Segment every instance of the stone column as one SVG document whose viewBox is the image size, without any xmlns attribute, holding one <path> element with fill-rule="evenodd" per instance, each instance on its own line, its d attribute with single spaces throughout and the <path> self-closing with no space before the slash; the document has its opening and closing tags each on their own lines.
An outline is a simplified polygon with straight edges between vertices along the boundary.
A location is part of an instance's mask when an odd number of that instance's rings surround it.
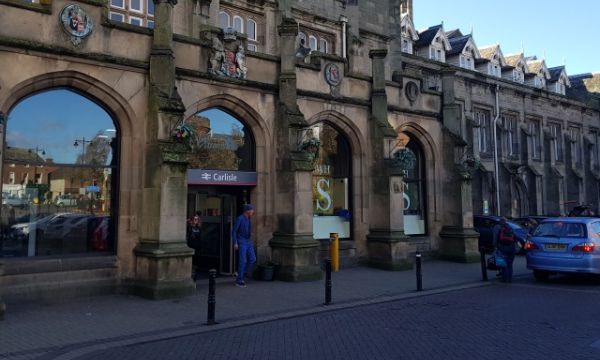
<svg viewBox="0 0 600 360">
<path fill-rule="evenodd" d="M 371 169 L 371 199 L 369 207 L 369 218 L 370 228 L 367 236 L 368 258 L 369 266 L 390 270 L 396 270 L 411 269 L 413 262 L 409 254 L 409 248 L 408 238 L 404 233 L 403 192 L 402 171 L 389 160 L 384 157 L 385 141 L 395 141 L 397 134 L 387 120 L 388 110 L 387 97 L 385 89 L 385 67 L 384 62 L 388 52 L 383 49 L 371 50 L 369 54 L 372 60 L 372 75 L 371 114 L 369 130 L 369 139 L 372 152 L 373 165 Z"/>
<path fill-rule="evenodd" d="M 440 245 L 440 253 L 441 257 L 449 260 L 461 262 L 474 262 L 479 260 L 478 245 L 479 234 L 473 229 L 473 209 L 471 173 L 476 170 L 478 155 L 475 150 L 475 156 L 469 152 L 466 136 L 463 132 L 463 116 L 459 102 L 456 101 L 454 88 L 455 78 L 455 71 L 445 71 L 442 76 L 443 86 L 443 123 L 445 130 L 442 137 L 443 141 L 442 162 L 445 172 L 448 176 L 443 184 L 444 220 L 444 225 L 440 233 L 441 240 Z M 477 145 L 473 143 L 473 149 Z"/>
<path fill-rule="evenodd" d="M 318 261 L 319 243 L 313 239 L 312 208 L 312 155 L 298 150 L 297 133 L 308 125 L 297 104 L 295 45 L 298 32 L 298 25 L 294 19 L 285 16 L 285 9 L 282 9 L 281 23 L 278 29 L 280 38 L 281 68 L 279 79 L 279 95 L 278 120 L 276 124 L 277 140 L 277 187 L 276 202 L 277 229 L 270 243 L 273 261 L 280 265 L 277 277 L 285 281 L 307 281 L 320 279 L 322 275 Z"/>
<path fill-rule="evenodd" d="M 173 128 L 183 120 L 185 109 L 175 87 L 175 70 L 172 46 L 172 10 L 177 0 L 155 0 L 155 27 L 150 62 L 150 76 L 151 88 L 149 102 L 148 118 L 146 123 L 147 141 L 145 152 L 143 203 L 140 225 L 140 241 L 134 250 L 136 258 L 135 277 L 132 289 L 135 294 L 154 299 L 184 296 L 192 294 L 195 289 L 191 276 L 193 250 L 187 247 L 185 229 L 187 194 L 186 172 L 187 166 L 187 145 L 173 142 L 171 135 Z"/>
<path fill-rule="evenodd" d="M 0 179 L 3 179 L 3 168 L 4 152 L 5 133 L 6 115 L 2 112 L 0 112 Z M 6 308 L 6 306 L 2 298 L 2 282 L 1 278 L 4 273 L 4 262 L 0 257 L 0 320 L 3 319 Z"/>
</svg>

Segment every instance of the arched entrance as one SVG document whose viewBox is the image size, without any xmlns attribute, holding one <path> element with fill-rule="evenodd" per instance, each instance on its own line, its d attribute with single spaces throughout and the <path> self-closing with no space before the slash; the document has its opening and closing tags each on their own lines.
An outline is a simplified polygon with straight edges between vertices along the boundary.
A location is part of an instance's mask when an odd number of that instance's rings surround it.
<svg viewBox="0 0 600 360">
<path fill-rule="evenodd" d="M 314 168 L 312 185 L 313 195 L 313 235 L 316 240 L 327 240 L 332 232 L 338 233 L 339 238 L 343 240 L 351 240 L 353 235 L 351 222 L 352 196 L 352 152 L 348 138 L 332 124 L 326 121 L 322 121 L 313 125 L 309 130 L 303 145 L 308 151 L 315 152 Z"/>
<path fill-rule="evenodd" d="M 426 165 L 424 153 L 422 146 L 418 140 L 410 132 L 400 132 L 398 135 L 398 142 L 401 149 L 404 149 L 411 153 L 414 159 L 414 166 L 410 169 L 404 170 L 404 190 L 403 194 L 404 202 L 404 231 L 406 235 L 424 235 L 427 233 L 426 218 L 427 211 L 426 192 Z"/>
<path fill-rule="evenodd" d="M 187 123 L 194 127 L 197 138 L 194 143 L 194 155 L 190 160 L 188 175 L 188 219 L 197 216 L 201 222 L 200 239 L 187 242 L 196 252 L 193 261 L 197 273 L 213 268 L 224 275 L 234 273 L 236 260 L 234 254 L 231 236 L 232 227 L 237 215 L 241 214 L 243 205 L 250 202 L 251 191 L 257 184 L 255 140 L 251 130 L 242 119 L 237 118 L 221 108 L 211 108 L 199 112 L 187 119 Z"/>
<path fill-rule="evenodd" d="M 1 234 L 0 257 L 27 257 L 64 256 L 89 253 L 100 254 L 114 254 L 116 241 L 118 158 L 119 131 L 112 117 L 103 107 L 74 91 L 67 89 L 52 89 L 20 99 L 9 111 L 3 140 Z"/>
</svg>

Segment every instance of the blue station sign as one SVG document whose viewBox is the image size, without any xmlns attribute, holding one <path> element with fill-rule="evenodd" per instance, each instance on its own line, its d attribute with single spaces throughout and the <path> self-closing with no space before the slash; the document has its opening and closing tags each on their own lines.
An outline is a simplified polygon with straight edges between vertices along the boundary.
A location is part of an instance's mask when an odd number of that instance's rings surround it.
<svg viewBox="0 0 600 360">
<path fill-rule="evenodd" d="M 257 173 L 255 172 L 227 171 L 217 170 L 191 169 L 187 169 L 187 185 L 203 185 L 248 186 L 256 186 L 257 182 Z"/>
</svg>

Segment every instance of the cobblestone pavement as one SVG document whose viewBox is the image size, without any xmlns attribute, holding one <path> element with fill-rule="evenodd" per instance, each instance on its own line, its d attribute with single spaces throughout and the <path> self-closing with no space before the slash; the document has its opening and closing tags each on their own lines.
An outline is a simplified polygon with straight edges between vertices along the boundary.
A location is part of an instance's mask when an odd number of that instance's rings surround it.
<svg viewBox="0 0 600 360">
<path fill-rule="evenodd" d="M 80 357 L 87 360 L 115 359 L 257 359 L 494 359 L 600 359 L 600 293 L 597 282 L 575 281 L 561 279 L 547 284 L 536 284 L 528 277 L 510 285 L 498 283 L 488 286 L 317 314 L 247 326 L 97 351 Z"/>
<path fill-rule="evenodd" d="M 32 359 L 44 354 L 55 354 L 78 348 L 124 340 L 131 341 L 192 332 L 202 327 L 206 317 L 207 288 L 206 281 L 199 281 L 197 295 L 177 300 L 152 301 L 130 296 L 116 295 L 77 299 L 52 303 L 19 303 L 9 302 L 5 321 L 0 321 L 0 359 L 7 358 L 18 360 Z M 241 322 L 252 323 L 267 318 L 272 319 L 320 311 L 324 298 L 324 282 L 320 281 L 303 283 L 269 282 L 251 281 L 247 288 L 241 289 L 234 286 L 231 278 L 222 278 L 217 285 L 217 319 L 223 326 Z M 349 304 L 353 306 L 358 302 L 383 299 L 415 292 L 415 271 L 390 272 L 369 268 L 357 267 L 342 270 L 333 274 L 333 299 L 335 304 Z M 423 280 L 425 290 L 440 289 L 468 284 L 480 284 L 481 277 L 479 264 L 460 264 L 426 259 L 423 264 Z M 517 274 L 530 274 L 525 268 L 524 258 L 517 258 L 515 270 Z"/>
</svg>

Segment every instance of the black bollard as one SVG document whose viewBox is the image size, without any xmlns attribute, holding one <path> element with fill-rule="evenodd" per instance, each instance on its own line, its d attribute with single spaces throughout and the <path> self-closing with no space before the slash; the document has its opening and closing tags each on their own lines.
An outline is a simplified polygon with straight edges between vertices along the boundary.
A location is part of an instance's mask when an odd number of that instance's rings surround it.
<svg viewBox="0 0 600 360">
<path fill-rule="evenodd" d="M 480 246 L 479 249 L 480 254 L 480 258 L 482 277 L 482 281 L 488 281 L 487 268 L 485 252 L 485 250 L 483 246 Z"/>
<path fill-rule="evenodd" d="M 216 277 L 217 273 L 215 269 L 211 269 L 209 272 L 209 283 L 208 302 L 207 321 L 206 325 L 212 325 L 216 324 L 215 318 L 216 300 Z"/>
<path fill-rule="evenodd" d="M 331 297 L 332 281 L 331 277 L 332 267 L 331 259 L 327 258 L 325 261 L 326 280 L 325 283 L 325 305 L 330 305 L 331 303 Z"/>
<path fill-rule="evenodd" d="M 420 252 L 416 252 L 416 273 L 417 287 L 417 291 L 421 291 L 423 290 L 422 281 L 422 257 Z"/>
</svg>

